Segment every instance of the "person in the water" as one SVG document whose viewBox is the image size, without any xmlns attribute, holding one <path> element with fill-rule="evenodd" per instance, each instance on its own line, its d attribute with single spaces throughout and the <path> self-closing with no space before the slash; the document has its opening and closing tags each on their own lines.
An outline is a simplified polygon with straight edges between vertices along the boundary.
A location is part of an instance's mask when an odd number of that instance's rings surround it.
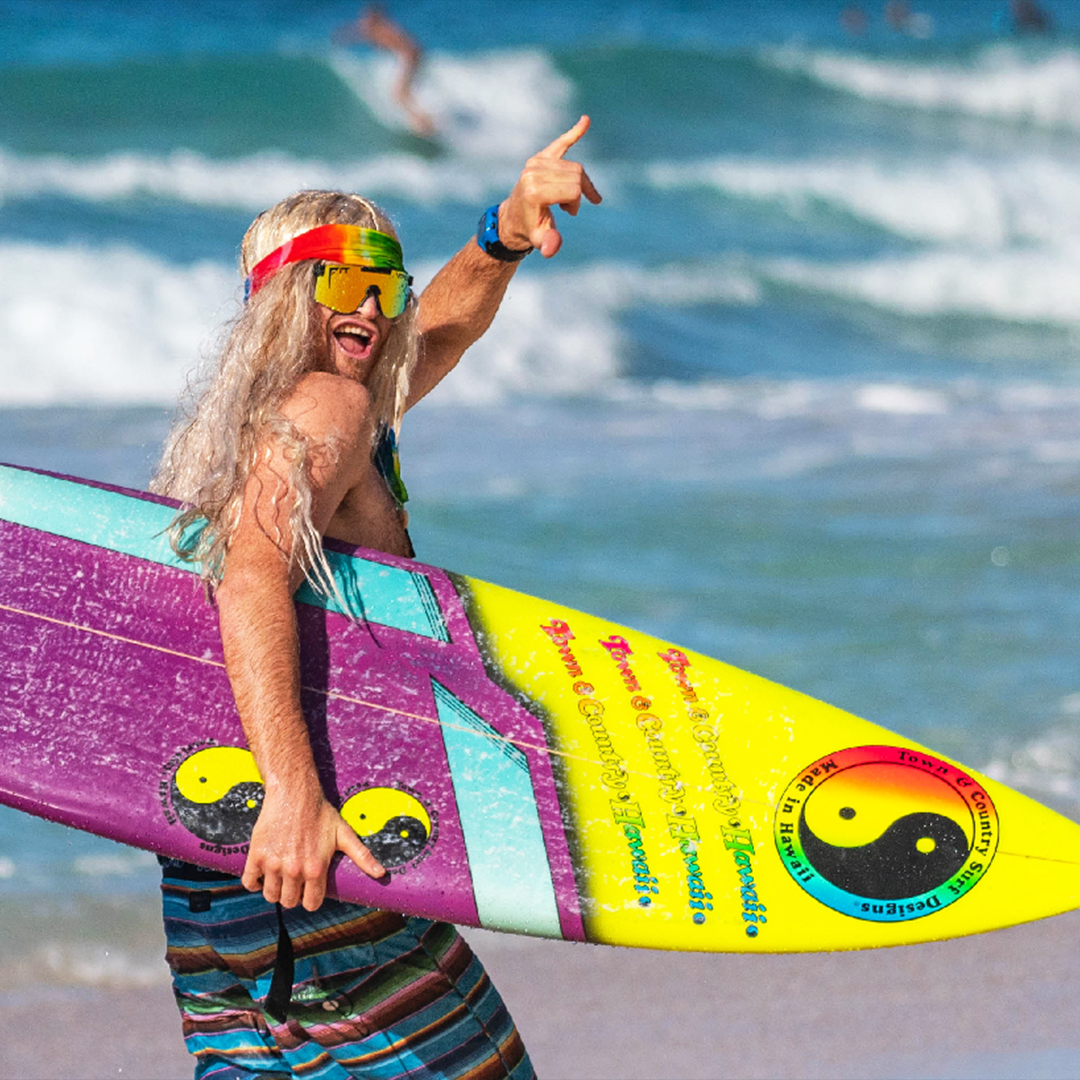
<svg viewBox="0 0 1080 1080">
<path fill-rule="evenodd" d="M 362 9 L 355 20 L 336 31 L 334 37 L 339 44 L 350 44 L 364 42 L 393 54 L 399 58 L 401 65 L 393 91 L 395 99 L 404 112 L 413 131 L 423 137 L 432 137 L 437 133 L 434 121 L 415 101 L 413 87 L 423 56 L 423 50 L 418 41 L 391 18 L 380 4 L 372 3 Z"/>
</svg>

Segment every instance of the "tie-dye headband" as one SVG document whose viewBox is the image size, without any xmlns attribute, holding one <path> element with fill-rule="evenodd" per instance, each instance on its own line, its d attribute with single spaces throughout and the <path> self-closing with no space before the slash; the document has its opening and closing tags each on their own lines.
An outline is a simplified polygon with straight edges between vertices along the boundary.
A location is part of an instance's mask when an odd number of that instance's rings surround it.
<svg viewBox="0 0 1080 1080">
<path fill-rule="evenodd" d="M 256 293 L 274 272 L 287 264 L 308 259 L 319 259 L 346 265 L 367 266 L 404 272 L 402 249 L 398 241 L 386 233 L 353 225 L 341 224 L 328 224 L 312 229 L 293 238 L 273 251 L 253 267 L 245 283 L 245 300 Z"/>
</svg>

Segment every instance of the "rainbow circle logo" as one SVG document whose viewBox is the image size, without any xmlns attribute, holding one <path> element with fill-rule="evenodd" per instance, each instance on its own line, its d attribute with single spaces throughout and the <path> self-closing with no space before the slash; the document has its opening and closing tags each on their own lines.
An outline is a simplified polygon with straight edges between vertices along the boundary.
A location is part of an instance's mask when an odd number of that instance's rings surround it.
<svg viewBox="0 0 1080 1080">
<path fill-rule="evenodd" d="M 951 764 L 916 750 L 892 746 L 861 746 L 842 750 L 815 761 L 791 780 L 778 803 L 775 821 L 775 842 L 784 866 L 803 890 L 830 909 L 858 919 L 880 922 L 908 921 L 936 913 L 966 895 L 987 874 L 1000 838 L 998 816 L 991 798 L 978 781 Z"/>
</svg>

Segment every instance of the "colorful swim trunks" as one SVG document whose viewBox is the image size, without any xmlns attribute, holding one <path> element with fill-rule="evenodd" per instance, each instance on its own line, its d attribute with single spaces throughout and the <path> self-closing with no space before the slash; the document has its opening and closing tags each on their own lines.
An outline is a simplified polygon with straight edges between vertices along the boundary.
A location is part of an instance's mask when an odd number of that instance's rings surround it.
<svg viewBox="0 0 1080 1080">
<path fill-rule="evenodd" d="M 254 1077 L 299 1077 L 326 1080 L 357 1077 L 385 1080 L 408 1076 L 411 1080 L 534 1080 L 534 1070 L 511 1017 L 478 959 L 451 925 L 327 899 L 317 912 L 283 909 L 244 889 L 238 878 L 214 873 L 171 860 L 164 860 L 163 895 L 167 951 L 187 1047 L 196 1058 L 195 1080 L 250 1080 Z"/>
</svg>

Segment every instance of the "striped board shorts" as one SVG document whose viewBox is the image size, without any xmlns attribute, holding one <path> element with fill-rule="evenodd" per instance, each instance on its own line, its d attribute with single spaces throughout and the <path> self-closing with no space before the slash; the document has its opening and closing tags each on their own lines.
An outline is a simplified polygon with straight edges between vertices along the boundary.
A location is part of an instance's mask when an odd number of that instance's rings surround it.
<svg viewBox="0 0 1080 1080">
<path fill-rule="evenodd" d="M 239 879 L 163 858 L 163 900 L 167 953 L 187 1047 L 196 1059 L 195 1080 L 250 1080 L 254 1077 L 298 1077 L 327 1080 L 351 1077 L 391 1080 L 400 1077 L 455 1080 L 535 1080 L 534 1070 L 510 1015 L 478 959 L 452 925 L 327 899 L 317 912 L 279 907 L 244 889 Z"/>
</svg>

